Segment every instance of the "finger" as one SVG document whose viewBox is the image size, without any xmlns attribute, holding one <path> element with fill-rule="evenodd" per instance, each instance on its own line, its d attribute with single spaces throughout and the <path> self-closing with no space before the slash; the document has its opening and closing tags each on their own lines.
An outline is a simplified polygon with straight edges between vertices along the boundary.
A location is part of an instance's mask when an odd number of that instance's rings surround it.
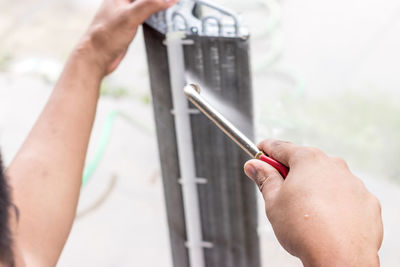
<svg viewBox="0 0 400 267">
<path fill-rule="evenodd" d="M 136 0 L 134 1 L 133 1 L 130 8 L 131 10 L 132 16 L 137 20 L 139 24 L 143 23 L 146 19 L 155 13 L 166 9 L 178 2 L 178 0 Z"/>
<path fill-rule="evenodd" d="M 295 156 L 295 152 L 299 150 L 301 147 L 292 143 L 288 142 L 271 139 L 269 139 L 262 141 L 258 146 L 258 148 L 264 152 L 269 156 L 274 159 L 287 166 L 287 167 L 291 167 L 291 161 L 294 157 Z"/>
<path fill-rule="evenodd" d="M 284 179 L 275 168 L 259 160 L 253 160 L 255 159 L 249 161 L 245 164 L 244 168 L 246 175 L 256 183 L 262 194 L 266 204 L 267 209 L 273 203 L 284 181 Z"/>
</svg>

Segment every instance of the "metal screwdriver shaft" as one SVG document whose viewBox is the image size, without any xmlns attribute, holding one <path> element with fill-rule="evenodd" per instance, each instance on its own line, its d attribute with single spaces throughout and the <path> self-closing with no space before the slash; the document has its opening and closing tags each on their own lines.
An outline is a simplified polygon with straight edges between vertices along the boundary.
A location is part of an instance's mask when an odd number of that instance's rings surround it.
<svg viewBox="0 0 400 267">
<path fill-rule="evenodd" d="M 212 121 L 228 136 L 245 151 L 253 158 L 259 159 L 269 164 L 279 171 L 283 177 L 286 177 L 288 173 L 288 168 L 275 160 L 266 156 L 263 152 L 259 150 L 257 146 L 250 140 L 230 122 L 219 112 L 204 99 L 200 94 L 200 87 L 194 84 L 190 84 L 184 88 L 184 92 L 187 98 L 202 112 Z"/>
<path fill-rule="evenodd" d="M 252 157 L 256 158 L 260 151 L 254 143 L 253 143 L 219 112 L 207 102 L 204 99 L 200 94 L 200 86 L 192 84 L 184 87 L 184 92 L 188 99 L 201 111 L 223 131 L 234 141 L 246 152 Z"/>
</svg>

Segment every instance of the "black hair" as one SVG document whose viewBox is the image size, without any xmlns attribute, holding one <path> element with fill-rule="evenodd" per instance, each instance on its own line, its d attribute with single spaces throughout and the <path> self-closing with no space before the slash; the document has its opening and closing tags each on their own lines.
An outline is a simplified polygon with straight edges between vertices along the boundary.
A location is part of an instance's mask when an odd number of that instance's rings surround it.
<svg viewBox="0 0 400 267">
<path fill-rule="evenodd" d="M 0 263 L 1 263 L 7 266 L 14 266 L 14 261 L 13 246 L 12 237 L 10 229 L 10 212 L 14 207 L 11 201 L 11 197 L 10 190 L 6 176 L 3 167 L 1 153 L 0 156 Z"/>
</svg>

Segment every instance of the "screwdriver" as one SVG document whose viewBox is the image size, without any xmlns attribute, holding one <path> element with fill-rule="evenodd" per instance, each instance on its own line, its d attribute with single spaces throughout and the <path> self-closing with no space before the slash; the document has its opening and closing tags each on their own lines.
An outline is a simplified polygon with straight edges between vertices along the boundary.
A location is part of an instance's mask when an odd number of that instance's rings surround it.
<svg viewBox="0 0 400 267">
<path fill-rule="evenodd" d="M 270 165 L 276 169 L 284 178 L 288 175 L 289 169 L 281 163 L 272 158 L 268 156 L 258 149 L 258 147 L 241 132 L 219 112 L 206 101 L 200 94 L 200 86 L 196 84 L 190 84 L 184 87 L 184 92 L 187 98 L 203 113 L 213 122 L 229 137 L 253 158 L 258 159 Z"/>
</svg>

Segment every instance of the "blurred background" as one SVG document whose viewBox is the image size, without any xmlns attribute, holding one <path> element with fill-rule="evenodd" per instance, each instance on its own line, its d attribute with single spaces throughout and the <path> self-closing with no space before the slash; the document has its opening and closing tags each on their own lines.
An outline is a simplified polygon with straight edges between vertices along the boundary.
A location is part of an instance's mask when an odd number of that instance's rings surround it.
<svg viewBox="0 0 400 267">
<path fill-rule="evenodd" d="M 354 172 L 365 181 L 367 186 L 382 201 L 385 237 L 381 252 L 382 266 L 400 266 L 398 250 L 400 234 L 400 211 L 397 206 L 400 201 L 400 64 L 400 3 L 396 0 L 341 0 L 331 1 L 309 0 L 298 1 L 290 0 L 218 0 L 218 2 L 239 12 L 251 32 L 252 48 L 252 61 L 257 127 L 257 141 L 269 137 L 289 140 L 300 144 L 320 147 L 328 153 L 346 159 Z M 151 103 L 145 51 L 142 35 L 140 30 L 120 68 L 103 82 L 98 112 L 87 159 L 87 168 L 76 223 L 58 266 L 171 266 L 171 260 Z M 11 161 L 45 103 L 70 52 L 85 30 L 101 0 L 0 0 L 0 143 L 6 165 Z M 260 233 L 264 266 L 301 266 L 300 262 L 281 249 L 265 217 L 260 203 Z"/>
</svg>

